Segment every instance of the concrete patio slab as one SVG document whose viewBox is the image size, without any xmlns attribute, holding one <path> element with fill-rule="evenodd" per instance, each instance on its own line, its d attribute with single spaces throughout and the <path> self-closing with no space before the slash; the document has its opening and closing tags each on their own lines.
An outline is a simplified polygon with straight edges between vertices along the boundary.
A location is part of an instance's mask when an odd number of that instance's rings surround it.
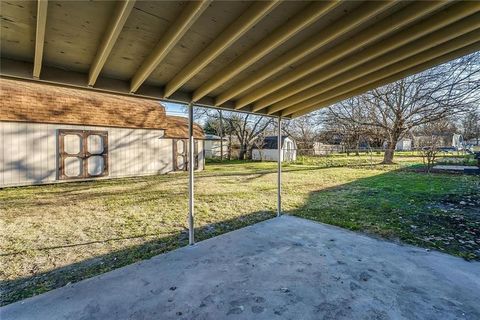
<svg viewBox="0 0 480 320">
<path fill-rule="evenodd" d="M 334 227 L 290 216 L 284 216 L 270 220 L 186 247 L 74 284 L 4 307 L 1 311 L 1 319 L 103 319 L 317 319 L 480 319 L 480 263 L 467 261 L 441 253 L 379 240 Z"/>
</svg>

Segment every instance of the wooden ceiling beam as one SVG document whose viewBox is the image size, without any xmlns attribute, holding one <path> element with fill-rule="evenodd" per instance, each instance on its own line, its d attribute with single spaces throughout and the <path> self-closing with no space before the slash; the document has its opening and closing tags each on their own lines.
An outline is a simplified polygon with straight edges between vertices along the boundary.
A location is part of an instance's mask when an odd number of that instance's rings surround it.
<svg viewBox="0 0 480 320">
<path fill-rule="evenodd" d="M 88 86 L 94 86 L 97 79 L 110 54 L 123 27 L 135 4 L 135 0 L 127 0 L 123 1 L 119 1 L 116 6 L 115 10 L 98 49 L 89 71 L 88 80 Z"/>
<path fill-rule="evenodd" d="M 467 21 L 461 29 L 456 21 L 420 36 L 411 32 L 404 42 L 395 37 L 406 29 L 420 24 L 433 17 L 442 24 L 449 20 L 453 11 L 449 11 L 443 18 L 440 14 L 444 11 L 461 6 L 479 6 L 478 2 L 458 1 L 448 2 L 448 9 L 441 8 L 444 2 L 412 2 L 401 4 L 394 0 L 379 2 L 369 2 L 347 5 L 349 9 L 341 12 L 334 8 L 336 3 L 310 1 L 299 10 L 304 15 L 305 21 L 291 14 L 284 24 L 246 50 L 230 64 L 219 61 L 218 68 L 224 72 L 216 72 L 192 92 L 188 90 L 182 91 L 182 87 L 209 63 L 216 59 L 235 42 L 255 31 L 254 25 L 265 16 L 266 23 L 279 18 L 283 7 L 270 12 L 279 2 L 272 0 L 268 3 L 249 2 L 247 7 L 230 12 L 233 22 L 208 43 L 200 54 L 179 66 L 180 73 L 169 78 L 173 94 L 168 95 L 168 101 L 191 102 L 193 97 L 198 105 L 213 106 L 233 110 L 242 103 L 235 104 L 261 86 L 268 86 L 271 81 L 283 86 L 271 90 L 263 88 L 260 96 L 238 110 L 286 117 L 297 116 L 315 109 L 327 102 L 332 103 L 345 96 L 383 83 L 388 79 L 394 81 L 399 74 L 408 75 L 419 67 L 446 56 L 458 57 L 458 52 L 475 44 L 478 51 L 480 40 L 480 9 L 471 10 L 461 21 Z M 65 34 L 51 31 L 53 27 L 61 29 L 63 24 L 53 26 L 52 7 L 48 7 L 48 0 L 37 0 L 32 9 L 37 12 L 30 26 L 35 28 L 34 52 L 12 43 L 1 52 L 5 54 L 0 61 L 2 77 L 13 73 L 20 77 L 42 82 L 53 82 L 57 84 L 80 86 L 88 90 L 101 91 L 159 99 L 166 98 L 163 88 L 147 83 L 156 68 L 160 68 L 167 62 L 165 57 L 178 47 L 179 40 L 190 32 L 195 32 L 195 26 L 202 20 L 202 28 L 209 26 L 207 20 L 199 19 L 185 27 L 172 13 L 171 9 L 176 12 L 175 6 L 168 7 L 165 14 L 163 5 L 149 7 L 152 15 L 162 11 L 161 17 L 172 21 L 164 30 L 168 31 L 173 23 L 179 23 L 168 43 L 156 44 L 162 48 L 147 53 L 153 57 L 145 59 L 131 79 L 125 79 L 120 71 L 117 75 L 120 79 L 102 77 L 102 69 L 108 62 L 120 33 L 129 15 L 111 10 L 131 4 L 135 0 L 117 1 L 114 6 L 99 4 L 89 6 L 87 11 L 79 7 L 61 6 L 54 11 L 62 16 L 71 15 L 71 19 L 82 21 L 92 18 L 105 22 L 107 29 L 101 24 L 84 25 L 90 31 L 102 35 L 102 41 L 92 54 L 96 54 L 87 69 L 80 73 L 82 61 L 56 59 L 49 54 L 67 48 L 57 38 Z M 255 68 L 257 73 L 247 79 L 249 88 L 243 91 L 240 80 L 230 88 L 242 91 L 218 106 L 219 97 L 208 96 L 212 91 L 231 83 L 235 76 L 242 75 L 264 57 L 283 48 L 297 33 L 303 41 L 291 50 L 282 50 L 283 54 L 267 62 L 267 68 L 278 66 L 272 73 L 278 80 L 262 79 L 265 69 Z M 316 34 L 318 42 L 306 43 L 307 27 L 320 19 L 324 16 L 330 23 Z M 11 28 L 5 38 L 18 38 L 30 40 L 31 36 L 22 29 Z M 322 65 L 308 65 L 299 63 L 327 53 L 331 53 L 330 60 L 323 59 Z M 300 47 L 304 50 L 290 60 L 284 60 L 283 66 L 272 64 Z M 256 6 L 268 7 L 263 14 L 253 17 L 245 12 Z M 82 47 L 85 43 L 72 41 L 68 47 L 72 50 L 89 50 Z M 15 20 L 23 19 L 22 13 L 9 7 Z M 213 19 L 223 12 L 219 9 L 205 12 Z M 444 38 L 438 32 L 456 24 Z M 365 43 L 357 43 L 366 30 L 370 30 L 370 37 L 364 36 Z M 141 29 L 132 38 L 144 35 L 150 31 Z M 408 8 L 413 15 L 397 16 Z M 199 5 L 187 2 L 179 9 L 183 12 L 187 6 Z M 381 44 L 385 46 L 369 52 L 370 48 Z M 389 25 L 383 18 L 388 14 L 391 19 Z M 65 31 L 79 31 L 69 25 Z M 296 78 L 284 78 L 280 81 L 288 72 Z M 46 36 L 47 12 L 49 32 Z M 346 45 L 349 42 L 358 46 L 354 48 Z M 352 49 L 348 53 L 337 48 Z M 377 26 L 383 21 L 385 29 Z M 368 29 L 376 24 L 378 30 Z M 292 64 L 298 68 L 291 73 Z M 181 83 L 174 84 L 176 76 Z M 429 6 L 439 8 L 428 11 Z M 343 19 L 344 25 L 336 24 Z M 243 18 L 244 25 L 237 22 Z M 342 41 L 348 35 L 350 40 Z M 468 33 L 469 28 L 477 28 Z"/>
<path fill-rule="evenodd" d="M 353 91 L 370 83 L 376 82 L 414 67 L 418 64 L 421 64 L 469 45 L 480 41 L 480 29 L 475 30 L 449 41 L 438 45 L 422 52 L 388 66 L 377 71 L 371 73 L 366 76 L 347 82 L 342 85 L 335 87 L 330 90 L 310 98 L 285 109 L 281 111 L 282 116 L 296 113 L 320 102 L 333 98 L 346 92 Z"/>
<path fill-rule="evenodd" d="M 260 110 L 267 107 L 276 102 L 288 97 L 291 93 L 290 86 L 284 90 L 277 91 L 293 82 L 302 78 L 331 63 L 339 60 L 375 41 L 386 35 L 395 31 L 421 18 L 447 4 L 449 1 L 431 1 L 427 2 L 416 2 L 406 7 L 399 11 L 395 12 L 373 25 L 362 31 L 358 34 L 326 52 L 321 54 L 315 58 L 259 88 L 254 90 L 236 102 L 237 107 L 241 108 L 255 100 L 252 110 Z"/>
<path fill-rule="evenodd" d="M 479 51 L 480 51 L 480 42 L 476 42 L 462 48 L 446 54 L 421 64 L 417 65 L 414 67 L 400 72 L 394 75 L 372 83 L 363 86 L 352 91 L 345 90 L 344 92 L 332 98 L 318 102 L 307 108 L 292 114 L 292 118 L 303 116 L 311 112 L 330 106 L 347 99 L 361 94 L 396 81 L 406 77 L 426 70 L 436 66 L 466 55 Z"/>
<path fill-rule="evenodd" d="M 6 78 L 37 82 L 45 84 L 75 88 L 90 91 L 108 93 L 120 96 L 132 97 L 181 104 L 187 104 L 191 102 L 191 92 L 186 92 L 178 91 L 168 99 L 163 98 L 163 94 L 158 87 L 147 84 L 142 85 L 141 89 L 134 95 L 129 92 L 129 82 L 124 80 L 104 77 L 100 76 L 94 87 L 87 86 L 85 79 L 85 73 L 77 72 L 56 67 L 44 65 L 42 69 L 42 79 L 37 79 L 33 78 L 31 70 L 33 69 L 33 62 L 29 62 L 7 59 L 9 58 L 0 58 L 0 78 Z M 213 98 L 207 96 L 197 101 L 195 105 L 200 107 L 213 108 Z M 221 106 L 223 110 L 233 110 L 234 105 L 232 101 Z M 249 113 L 253 113 L 248 110 L 242 110 L 239 112 Z M 256 112 L 257 115 L 266 115 L 261 112 Z"/>
<path fill-rule="evenodd" d="M 273 105 L 269 108 L 267 113 L 274 113 L 313 97 L 331 89 L 342 85 L 348 82 L 367 75 L 384 67 L 407 58 L 448 41 L 463 34 L 467 33 L 480 27 L 480 13 L 471 16 L 449 26 L 445 27 L 397 49 L 390 51 L 383 55 L 377 58 L 364 63 L 361 58 L 360 54 L 349 59 L 349 61 L 340 61 L 338 65 L 334 65 L 321 72 L 323 73 L 331 73 L 332 77 L 327 78 L 331 80 L 317 82 L 318 84 L 311 86 Z M 351 65 L 351 60 L 360 60 L 356 67 L 351 69 L 342 66 Z"/>
<path fill-rule="evenodd" d="M 193 100 L 195 101 L 203 97 L 226 82 L 263 57 L 292 37 L 299 32 L 309 26 L 323 16 L 336 7 L 341 3 L 339 0 L 333 1 L 315 1 L 309 5 L 280 27 L 274 31 L 232 62 L 209 79 L 196 90 L 193 95 Z"/>
<path fill-rule="evenodd" d="M 348 14 L 331 24 L 330 24 L 317 34 L 311 37 L 295 48 L 257 70 L 254 77 L 249 77 L 233 85 L 218 96 L 215 101 L 215 105 L 218 106 L 238 95 L 283 69 L 305 57 L 345 33 L 357 27 L 362 23 L 395 4 L 393 1 L 376 1 L 368 2 L 367 2 L 354 9 Z"/>
<path fill-rule="evenodd" d="M 130 85 L 130 92 L 135 93 L 146 80 L 150 75 L 165 58 L 168 54 L 189 29 L 192 25 L 201 15 L 211 2 L 211 0 L 206 0 L 202 1 L 193 1 L 189 2 L 165 33 L 152 52 L 144 61 L 132 78 Z"/>
<path fill-rule="evenodd" d="M 237 40 L 263 18 L 281 2 L 278 0 L 274 0 L 272 1 L 263 1 L 255 2 L 238 18 L 223 31 L 220 35 L 216 37 L 214 41 L 208 45 L 206 49 L 201 52 L 189 63 L 174 77 L 168 83 L 165 87 L 164 96 L 169 97 L 196 74 Z"/>
<path fill-rule="evenodd" d="M 35 47 L 33 73 L 33 78 L 39 79 L 41 71 L 42 65 L 44 47 L 47 16 L 48 0 L 38 0 L 37 5 L 36 30 Z"/>
</svg>

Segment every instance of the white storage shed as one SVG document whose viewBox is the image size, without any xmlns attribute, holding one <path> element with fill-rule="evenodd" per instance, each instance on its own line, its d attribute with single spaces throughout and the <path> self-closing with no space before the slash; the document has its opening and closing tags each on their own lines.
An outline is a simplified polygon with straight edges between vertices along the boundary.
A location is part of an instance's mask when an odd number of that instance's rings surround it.
<svg viewBox="0 0 480 320">
<path fill-rule="evenodd" d="M 255 145 L 252 151 L 252 160 L 271 161 L 278 161 L 279 152 L 278 151 L 278 136 L 268 136 L 264 138 L 263 144 L 260 147 Z M 291 137 L 285 135 L 281 137 L 282 144 L 281 145 L 281 162 L 295 161 L 297 148 L 296 143 Z"/>
<path fill-rule="evenodd" d="M 37 184 L 86 179 L 123 177 L 159 174 L 175 171 L 187 170 L 187 155 L 188 119 L 180 117 L 167 116 L 164 107 L 159 102 L 131 97 L 122 97 L 102 93 L 14 80 L 0 79 L 0 187 Z M 204 168 L 203 143 L 203 130 L 195 124 L 195 169 Z"/>
</svg>

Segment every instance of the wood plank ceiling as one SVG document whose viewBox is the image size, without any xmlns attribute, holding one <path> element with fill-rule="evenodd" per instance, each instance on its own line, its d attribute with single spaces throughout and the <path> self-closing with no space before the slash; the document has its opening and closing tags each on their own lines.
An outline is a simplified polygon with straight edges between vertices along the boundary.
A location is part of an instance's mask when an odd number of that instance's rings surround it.
<svg viewBox="0 0 480 320">
<path fill-rule="evenodd" d="M 81 1 L 38 0 L 34 1 L 1 1 L 1 77 L 10 77 L 136 96 L 144 98 L 180 102 L 290 118 L 299 116 L 458 57 L 480 50 L 480 1 L 474 1 L 275 1 Z"/>
</svg>

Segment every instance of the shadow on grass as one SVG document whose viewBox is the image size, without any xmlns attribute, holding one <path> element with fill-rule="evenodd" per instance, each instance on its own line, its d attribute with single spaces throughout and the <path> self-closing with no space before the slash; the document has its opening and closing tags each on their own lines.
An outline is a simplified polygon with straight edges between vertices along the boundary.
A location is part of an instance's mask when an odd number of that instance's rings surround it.
<svg viewBox="0 0 480 320">
<path fill-rule="evenodd" d="M 128 193 L 133 194 L 145 194 L 146 185 L 149 186 L 168 182 L 171 177 L 168 173 L 167 175 L 158 175 L 134 177 L 122 178 L 114 178 L 106 180 L 90 181 L 84 181 L 56 184 L 49 184 L 32 186 L 8 187 L 2 190 L 23 190 L 22 195 L 15 196 L 15 201 L 24 198 L 29 202 L 32 193 L 36 193 L 39 187 L 52 187 L 43 192 L 47 194 L 61 196 L 65 198 L 74 197 L 76 201 L 80 201 L 95 198 L 107 198 L 118 195 L 120 188 L 128 188 Z M 248 169 L 243 172 L 239 171 L 229 172 L 218 172 L 208 173 L 200 171 L 195 173 L 195 177 L 203 178 L 252 176 L 245 181 L 252 181 L 277 172 L 276 168 L 258 170 Z M 282 169 L 286 172 L 316 171 L 335 167 L 292 166 Z M 187 173 L 174 173 L 177 178 L 183 180 L 187 181 L 188 177 Z M 34 206 L 51 205 L 52 203 L 47 201 L 45 202 L 37 201 Z M 101 189 L 109 186 L 118 188 L 116 190 L 106 191 Z M 6 204 L 9 200 L 3 200 Z M 230 165 L 233 163 L 225 163 Z"/>
<path fill-rule="evenodd" d="M 403 242 L 422 247 L 434 249 L 462 257 L 468 260 L 480 260 L 480 177 L 454 174 L 436 173 L 427 174 L 410 168 L 404 168 L 361 179 L 334 187 L 310 192 L 303 206 L 288 211 L 289 214 L 337 226 L 390 240 Z"/>
<path fill-rule="evenodd" d="M 303 205 L 286 213 L 317 221 L 367 233 L 393 240 L 399 240 L 412 244 L 440 250 L 470 259 L 480 259 L 480 182 L 473 177 L 463 177 L 433 174 L 426 174 L 404 170 L 395 170 L 361 179 L 335 187 L 310 192 Z M 97 275 L 113 270 L 120 267 L 170 251 L 188 244 L 188 231 L 184 230 L 175 234 L 157 235 L 147 234 L 125 238 L 119 238 L 38 249 L 43 250 L 51 250 L 139 238 L 155 238 L 140 244 L 43 273 L 8 281 L 3 281 L 0 285 L 2 292 L 2 305 L 10 303 Z M 200 241 L 274 217 L 274 212 L 258 211 L 232 219 L 206 225 L 196 228 L 196 240 Z M 298 171 L 327 169 L 313 167 L 301 168 L 289 167 L 284 174 L 293 174 Z M 226 177 L 239 174 L 205 174 L 201 177 L 217 176 Z M 145 192 L 142 185 L 134 187 L 134 192 Z M 276 171 L 262 172 L 253 176 L 268 174 Z M 470 188 L 466 188 L 465 183 L 472 181 Z M 251 171 L 244 175 L 252 175 Z"/>
<path fill-rule="evenodd" d="M 116 251 L 46 272 L 16 279 L 0 282 L 0 288 L 2 293 L 1 306 L 43 293 L 59 287 L 104 273 L 181 247 L 188 245 L 188 229 L 178 233 L 160 236 L 153 240 L 121 250 Z M 195 228 L 195 236 L 197 242 L 256 223 L 266 220 L 275 216 L 274 212 L 260 211 L 232 219 Z M 143 235 L 135 237 L 120 238 L 61 246 L 40 248 L 36 250 L 53 250 L 70 247 L 83 246 L 96 243 L 104 243 L 135 238 L 145 238 L 153 235 Z M 22 252 L 3 254 L 4 255 L 13 255 Z"/>
</svg>

